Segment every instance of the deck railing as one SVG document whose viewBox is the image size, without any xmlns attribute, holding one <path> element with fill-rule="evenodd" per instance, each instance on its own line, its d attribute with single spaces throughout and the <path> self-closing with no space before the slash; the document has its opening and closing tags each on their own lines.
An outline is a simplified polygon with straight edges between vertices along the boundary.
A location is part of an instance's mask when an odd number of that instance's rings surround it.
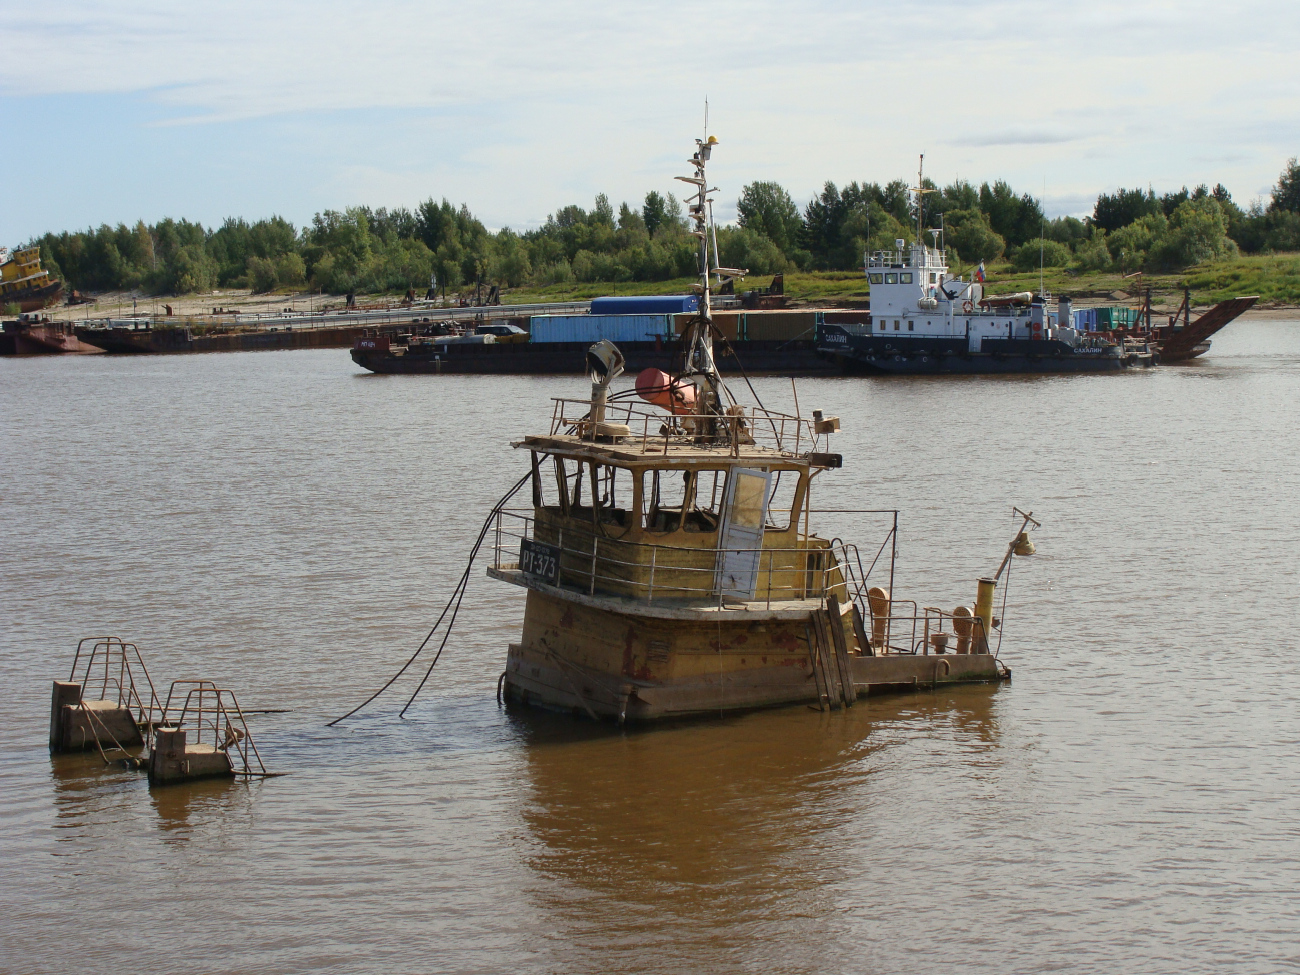
<svg viewBox="0 0 1300 975">
<path fill-rule="evenodd" d="M 573 591 L 629 598 L 651 604 L 722 606 L 731 603 L 760 604 L 768 610 L 786 600 L 824 600 L 834 594 L 842 604 L 857 603 L 864 617 L 870 612 L 866 594 L 868 575 L 856 545 L 801 535 L 794 546 L 751 548 L 701 548 L 621 539 L 595 529 L 544 519 L 539 522 L 531 513 L 503 510 L 493 519 L 491 565 L 498 570 L 520 570 L 521 544 L 525 541 L 547 545 L 558 553 L 551 583 Z M 755 575 L 754 596 L 739 595 L 722 583 L 720 568 L 724 557 L 753 563 Z"/>
<path fill-rule="evenodd" d="M 815 451 L 822 435 L 816 435 L 813 420 L 760 408 L 747 408 L 742 415 L 668 414 L 637 399 L 610 399 L 604 408 L 604 424 L 627 424 L 632 439 L 639 441 L 642 450 L 658 445 L 699 447 L 699 437 L 712 424 L 721 431 L 728 431 L 731 445 L 750 444 L 788 452 Z M 591 400 L 555 398 L 550 435 L 581 434 L 590 428 Z"/>
</svg>

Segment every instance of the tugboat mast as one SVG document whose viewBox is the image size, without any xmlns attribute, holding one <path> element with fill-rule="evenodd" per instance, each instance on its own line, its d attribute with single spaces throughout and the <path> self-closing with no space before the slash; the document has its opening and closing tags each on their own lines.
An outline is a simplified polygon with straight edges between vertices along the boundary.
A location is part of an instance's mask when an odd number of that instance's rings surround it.
<svg viewBox="0 0 1300 975">
<path fill-rule="evenodd" d="M 694 174 L 675 178 L 694 186 L 694 194 L 687 199 L 691 228 L 689 232 L 699 240 L 699 261 L 701 284 L 694 286 L 700 293 L 698 312 L 689 325 L 685 336 L 686 352 L 684 376 L 697 386 L 700 413 L 723 415 L 732 404 L 726 401 L 730 398 L 717 370 L 713 349 L 713 326 L 711 300 L 711 276 L 717 274 L 720 285 L 745 275 L 747 270 L 719 267 L 717 261 L 716 231 L 713 225 L 710 193 L 717 190 L 708 186 L 706 168 L 712 149 L 719 142 L 714 135 L 696 140 L 697 150 L 689 161 Z M 713 260 L 710 259 L 710 239 L 713 240 Z"/>
</svg>

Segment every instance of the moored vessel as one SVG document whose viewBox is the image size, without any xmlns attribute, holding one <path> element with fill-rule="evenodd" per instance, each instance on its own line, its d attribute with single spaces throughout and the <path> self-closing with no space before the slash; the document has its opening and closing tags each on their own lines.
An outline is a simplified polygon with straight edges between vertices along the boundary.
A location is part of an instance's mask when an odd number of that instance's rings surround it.
<svg viewBox="0 0 1300 975">
<path fill-rule="evenodd" d="M 34 314 L 22 314 L 18 319 L 2 323 L 4 344 L 0 348 L 0 353 L 12 355 L 83 354 L 103 352 L 101 348 L 82 341 L 71 323 L 65 322 L 53 322 Z"/>
<path fill-rule="evenodd" d="M 1027 292 L 1001 296 L 986 296 L 981 282 L 950 276 L 946 259 L 939 249 L 899 239 L 893 251 L 880 251 L 867 256 L 866 271 L 871 293 L 871 314 L 868 322 L 825 325 L 820 333 L 819 350 L 839 355 L 852 371 L 888 374 L 1061 373 L 1114 371 L 1155 365 L 1158 360 L 1155 348 L 1142 338 L 1082 332 L 1073 327 L 1071 300 L 1062 297 L 1053 310 L 1049 296 Z"/>
<path fill-rule="evenodd" d="M 508 650 L 501 690 L 508 701 L 623 721 L 681 717 L 795 703 L 844 708 L 872 689 L 1004 680 L 1010 674 L 993 653 L 995 577 L 979 580 L 975 605 L 945 610 L 892 596 L 897 511 L 855 512 L 881 526 L 868 549 L 813 530 L 812 482 L 843 464 L 829 444 L 840 422 L 815 411 L 810 419 L 737 402 L 719 374 L 713 347 L 711 280 L 734 281 L 746 272 L 719 266 L 710 244 L 709 193 L 705 172 L 716 138 L 696 142 L 688 210 L 700 248 L 700 305 L 683 338 L 683 365 L 673 375 L 651 367 L 638 374 L 635 390 L 610 392 L 626 361 L 612 341 L 600 341 L 589 349 L 590 398 L 556 400 L 548 430 L 515 443 L 530 454 L 532 505 L 524 511 L 496 510 L 487 528 L 496 544 L 489 575 L 527 590 L 522 636 Z M 1032 550 L 1022 532 L 1018 551 Z"/>
</svg>

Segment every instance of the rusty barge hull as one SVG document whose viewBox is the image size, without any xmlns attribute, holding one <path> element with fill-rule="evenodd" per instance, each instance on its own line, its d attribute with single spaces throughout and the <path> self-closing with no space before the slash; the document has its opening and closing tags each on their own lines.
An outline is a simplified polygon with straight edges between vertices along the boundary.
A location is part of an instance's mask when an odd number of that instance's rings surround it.
<svg viewBox="0 0 1300 975">
<path fill-rule="evenodd" d="M 350 354 L 357 365 L 379 374 L 461 375 L 488 374 L 513 375 L 545 374 L 560 375 L 585 375 L 585 354 L 590 343 L 552 342 L 548 343 L 432 344 L 433 351 L 421 354 L 397 353 L 385 348 L 354 348 Z M 739 341 L 715 354 L 720 368 L 751 375 L 773 375 L 806 377 L 842 375 L 846 370 L 837 357 L 818 351 L 815 341 Z M 629 372 L 652 368 L 670 371 L 681 356 L 674 342 L 619 342 L 619 350 L 625 355 Z"/>
<path fill-rule="evenodd" d="M 1188 322 L 1181 326 L 1165 326 L 1158 329 L 1158 350 L 1162 362 L 1176 362 L 1185 361 L 1202 355 L 1210 349 L 1210 338 L 1256 304 L 1259 296 L 1246 296 L 1222 301 L 1194 321 Z"/>
</svg>

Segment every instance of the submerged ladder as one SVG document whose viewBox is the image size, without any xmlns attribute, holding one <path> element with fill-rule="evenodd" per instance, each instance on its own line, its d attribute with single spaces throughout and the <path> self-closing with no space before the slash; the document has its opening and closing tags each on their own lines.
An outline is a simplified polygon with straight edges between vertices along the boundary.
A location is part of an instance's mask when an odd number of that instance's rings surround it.
<svg viewBox="0 0 1300 975">
<path fill-rule="evenodd" d="M 244 713 L 234 692 L 217 686 L 213 681 L 202 679 L 186 679 L 173 681 L 163 708 L 164 721 L 154 732 L 148 764 L 151 785 L 216 776 L 270 777 L 250 732 Z M 194 732 L 194 738 L 190 741 L 188 723 Z M 173 718 L 173 700 L 177 701 L 175 718 Z M 183 692 L 183 704 L 178 700 Z"/>
<path fill-rule="evenodd" d="M 112 636 L 85 638 L 79 641 L 68 681 L 54 681 L 51 707 L 50 750 L 57 753 L 98 749 L 107 762 L 106 748 L 127 754 L 127 747 L 144 745 L 147 734 L 162 713 L 154 685 L 136 645 Z"/>
<path fill-rule="evenodd" d="M 118 763 L 134 769 L 147 769 L 151 783 L 156 784 L 216 776 L 247 777 L 273 777 L 263 763 L 235 693 L 206 679 L 174 680 L 164 703 L 160 699 L 137 646 L 114 636 L 85 638 L 79 641 L 68 681 L 53 681 L 49 748 L 55 753 L 98 750 L 106 765 Z"/>
</svg>

